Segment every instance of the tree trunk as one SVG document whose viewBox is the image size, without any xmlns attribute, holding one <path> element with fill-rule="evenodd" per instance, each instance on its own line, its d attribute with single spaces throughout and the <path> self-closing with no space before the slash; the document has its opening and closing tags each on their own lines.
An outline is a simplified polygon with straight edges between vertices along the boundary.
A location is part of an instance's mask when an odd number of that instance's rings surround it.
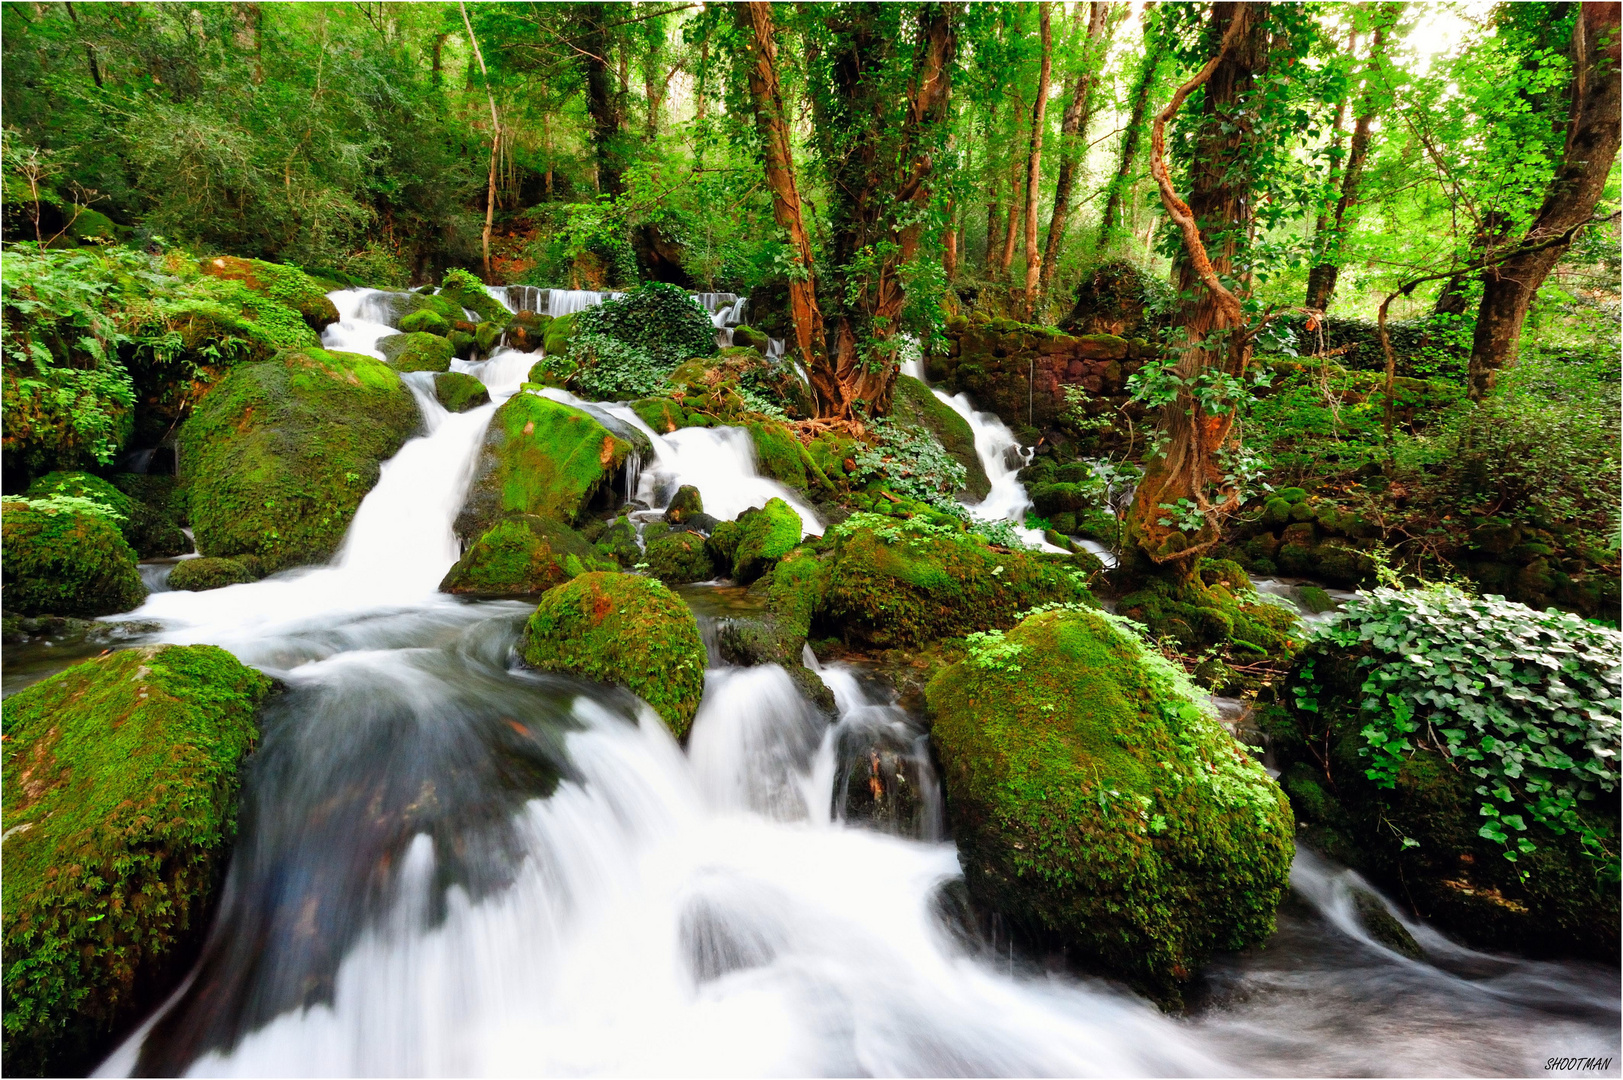
<svg viewBox="0 0 1623 1080">
<path fill-rule="evenodd" d="M 1000 280 L 1007 280 L 1018 238 L 1018 227 L 1023 215 L 1021 175 L 1020 163 L 1017 157 L 1010 165 L 1010 173 L 1007 180 L 1010 196 L 1010 202 L 1006 218 L 1002 251 L 998 260 L 997 273 Z"/>
<path fill-rule="evenodd" d="M 1165 35 L 1150 23 L 1155 5 L 1152 1 L 1143 8 L 1145 52 L 1132 92 L 1128 124 L 1124 133 L 1117 170 L 1107 189 L 1097 247 L 1102 250 L 1107 244 L 1112 234 L 1123 228 L 1123 207 L 1135 164 L 1149 105 L 1149 98 L 1165 52 Z"/>
<path fill-rule="evenodd" d="M 1236 413 L 1234 405 L 1209 413 L 1189 392 L 1204 371 L 1216 367 L 1235 377 L 1242 374 L 1250 355 L 1241 303 L 1220 281 L 1234 269 L 1234 257 L 1249 225 L 1249 160 L 1256 135 L 1250 118 L 1239 110 L 1256 107 L 1252 91 L 1256 74 L 1265 70 L 1269 44 L 1268 4 L 1220 2 L 1212 5 L 1208 37 L 1221 42 L 1213 59 L 1177 92 L 1155 121 L 1150 163 L 1168 215 L 1183 233 L 1184 250 L 1175 267 L 1179 294 L 1194 297 L 1185 302 L 1179 316 L 1190 341 L 1174 368 L 1183 384 L 1176 399 L 1161 409 L 1159 422 L 1166 449 L 1148 462 L 1127 521 L 1134 549 L 1179 584 L 1186 584 L 1196 575 L 1201 555 L 1218 542 L 1222 516 L 1238 506 L 1238 494 L 1226 482 L 1217 455 L 1230 444 Z M 1188 169 L 1191 192 L 1186 204 L 1173 191 L 1164 159 L 1164 126 L 1186 97 L 1202 84 L 1205 88 L 1201 118 Z M 1185 528 L 1191 515 L 1201 523 L 1194 529 Z"/>
<path fill-rule="evenodd" d="M 582 29 L 580 42 L 586 78 L 587 104 L 596 163 L 597 185 L 600 191 L 613 195 L 623 192 L 621 150 L 622 121 L 619 95 L 613 86 L 608 59 L 608 38 L 605 27 L 606 5 L 602 3 L 587 3 L 578 6 Z"/>
<path fill-rule="evenodd" d="M 1614 2 L 1584 2 L 1574 26 L 1572 102 L 1562 162 L 1550 184 L 1537 218 L 1520 243 L 1538 249 L 1510 257 L 1485 271 L 1483 296 L 1478 312 L 1469 367 L 1469 396 L 1478 401 L 1492 390 L 1498 370 L 1514 363 L 1527 310 L 1551 269 L 1570 246 L 1570 240 L 1551 244 L 1545 242 L 1569 232 L 1590 217 L 1603 191 L 1620 143 L 1620 5 Z"/>
<path fill-rule="evenodd" d="M 1035 318 L 1038 285 L 1043 256 L 1038 247 L 1038 219 L 1040 203 L 1041 157 L 1051 72 L 1052 47 L 1050 0 L 1041 0 L 1038 6 L 1041 44 L 1041 55 L 1037 95 L 1033 107 L 1026 176 L 1025 239 L 1026 267 L 1024 294 L 1024 318 L 1029 323 Z"/>
<path fill-rule="evenodd" d="M 795 343 L 817 399 L 819 416 L 845 415 L 850 405 L 829 362 L 823 317 L 818 304 L 811 240 L 804 224 L 792 157 L 790 132 L 778 75 L 775 36 L 770 2 L 748 2 L 734 5 L 735 19 L 746 40 L 746 52 L 749 62 L 747 81 L 757 130 L 761 139 L 766 180 L 773 197 L 773 212 L 776 223 L 788 233 L 796 267 L 789 280 L 790 311 L 795 333 Z"/>
<path fill-rule="evenodd" d="M 1065 238 L 1077 171 L 1086 148 L 1086 137 L 1092 116 L 1092 98 L 1096 76 L 1103 63 L 1104 53 L 1117 20 L 1114 4 L 1095 0 L 1090 4 L 1086 43 L 1061 126 L 1060 163 L 1057 175 L 1054 206 L 1042 260 L 1040 292 L 1047 296 Z"/>
<path fill-rule="evenodd" d="M 501 131 L 496 107 L 481 49 L 472 29 L 464 1 L 459 0 L 459 8 L 485 84 L 491 116 L 492 130 L 486 213 L 482 236 L 484 281 L 488 284 L 492 282 L 492 267 L 490 253 L 490 243 L 493 225 L 493 216 L 496 203 L 496 185 Z"/>
<path fill-rule="evenodd" d="M 943 236 L 944 247 L 943 268 L 945 279 L 950 285 L 956 277 L 959 257 L 959 231 L 957 226 L 955 201 L 949 200 L 946 213 L 947 222 Z"/>
</svg>

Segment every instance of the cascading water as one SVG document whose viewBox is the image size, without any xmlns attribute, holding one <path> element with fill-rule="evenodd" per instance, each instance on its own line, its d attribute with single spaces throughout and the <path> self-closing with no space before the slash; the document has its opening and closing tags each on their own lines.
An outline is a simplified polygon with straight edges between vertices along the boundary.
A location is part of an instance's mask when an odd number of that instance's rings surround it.
<svg viewBox="0 0 1623 1080">
<path fill-rule="evenodd" d="M 106 1075 L 618 1074 L 703 1075 L 1214 1075 L 1228 1073 L 1534 1072 L 1548 1054 L 1617 1055 L 1616 971 L 1480 957 L 1412 928 L 1434 963 L 1397 957 L 1340 916 L 1337 872 L 1302 855 L 1293 874 L 1304 902 L 1281 913 L 1281 934 L 1265 949 L 1215 964 L 1205 1005 L 1177 1021 L 1121 990 L 989 953 L 958 914 L 959 868 L 918 724 L 840 666 L 820 669 L 838 704 L 833 724 L 804 699 L 783 669 L 713 666 L 685 754 L 650 710 L 623 691 L 524 670 L 513 661 L 527 605 L 454 601 L 430 591 L 456 554 L 444 545 L 492 406 L 450 417 L 415 385 L 427 429 L 388 464 L 333 564 L 211 593 L 158 593 L 135 616 L 164 623 L 159 640 L 212 640 L 283 676 L 287 689 L 269 704 L 245 783 L 236 847 L 208 942 L 188 984 L 101 1069 Z M 471 366 L 499 401 L 517 391 L 532 356 L 502 353 Z M 875 814 L 867 804 L 906 790 L 916 796 L 908 813 Z M 370 330 L 348 318 L 329 334 L 335 348 Z"/>
</svg>

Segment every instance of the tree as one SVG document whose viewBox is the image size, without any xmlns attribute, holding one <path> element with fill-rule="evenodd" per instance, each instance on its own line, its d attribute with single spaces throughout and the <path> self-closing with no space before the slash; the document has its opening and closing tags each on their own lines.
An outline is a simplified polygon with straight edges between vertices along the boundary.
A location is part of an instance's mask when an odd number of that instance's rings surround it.
<svg viewBox="0 0 1623 1080">
<path fill-rule="evenodd" d="M 1024 294 L 1024 310 L 1026 321 L 1031 321 L 1035 311 L 1042 256 L 1038 248 L 1038 217 L 1040 202 L 1041 160 L 1044 127 L 1052 64 L 1052 38 L 1050 5 L 1047 0 L 1040 0 L 1039 9 L 1041 55 L 1037 94 L 1033 105 L 1029 152 L 1027 159 L 1025 225 L 1026 271 Z"/>
<path fill-rule="evenodd" d="M 1478 311 L 1469 364 L 1469 395 L 1477 401 L 1491 391 L 1498 370 L 1514 362 L 1528 307 L 1552 268 L 1570 244 L 1571 231 L 1591 217 L 1603 191 L 1620 143 L 1620 4 L 1613 2 L 1583 3 L 1573 31 L 1570 110 L 1561 162 L 1533 222 L 1516 245 L 1527 250 L 1490 266 L 1484 271 L 1484 292 Z M 1565 242 L 1550 242 L 1566 235 Z"/>
<path fill-rule="evenodd" d="M 1162 31 L 1155 2 L 1145 3 L 1142 15 L 1144 51 L 1130 96 L 1129 118 L 1123 134 L 1117 169 L 1107 188 L 1105 202 L 1102 213 L 1097 247 L 1102 249 L 1106 247 L 1112 235 L 1123 227 L 1123 205 L 1131 183 L 1139 146 L 1149 108 L 1149 100 L 1166 55 L 1166 36 Z"/>
</svg>

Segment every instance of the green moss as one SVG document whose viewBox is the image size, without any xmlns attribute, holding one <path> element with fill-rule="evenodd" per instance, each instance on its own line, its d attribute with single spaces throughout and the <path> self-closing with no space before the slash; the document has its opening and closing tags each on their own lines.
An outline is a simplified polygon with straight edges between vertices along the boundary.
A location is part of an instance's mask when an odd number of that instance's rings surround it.
<svg viewBox="0 0 1623 1080">
<path fill-rule="evenodd" d="M 1267 500 L 1264 506 L 1261 522 L 1272 529 L 1287 524 L 1291 519 L 1291 503 L 1284 499 L 1276 496 Z"/>
<path fill-rule="evenodd" d="M 1144 588 L 1120 598 L 1118 612 L 1147 626 L 1154 637 L 1171 637 L 1185 650 L 1194 653 L 1209 647 L 1227 647 L 1254 658 L 1284 659 L 1304 636 L 1298 618 L 1286 608 L 1259 600 L 1252 591 L 1250 580 L 1238 565 L 1228 560 L 1203 560 L 1201 577 L 1181 586 L 1160 578 L 1148 582 Z"/>
<path fill-rule="evenodd" d="M 486 291 L 482 282 L 470 272 L 454 267 L 446 273 L 442 281 L 440 295 L 468 310 L 474 312 L 479 320 L 504 323 L 511 317 L 509 312 Z M 459 313 L 455 322 L 465 318 Z"/>
<path fill-rule="evenodd" d="M 106 509 L 108 516 L 113 517 L 126 541 L 141 558 L 173 556 L 189 552 L 190 545 L 167 509 L 167 500 L 160 497 L 162 509 L 152 507 L 128 494 L 110 482 L 83 472 L 53 472 L 34 481 L 26 492 L 30 497 L 41 498 L 58 495 L 87 499 Z"/>
<path fill-rule="evenodd" d="M 669 533 L 647 543 L 646 560 L 652 575 L 671 585 L 708 580 L 715 576 L 715 569 L 711 559 L 705 538 L 697 532 L 680 531 Z"/>
<path fill-rule="evenodd" d="M 475 541 L 441 581 L 440 591 L 475 599 L 525 598 L 539 595 L 584 571 L 614 568 L 579 533 L 556 521 L 530 514 L 516 514 L 501 519 Z"/>
<path fill-rule="evenodd" d="M 752 582 L 770 570 L 778 560 L 799 544 L 802 533 L 802 523 L 798 514 L 782 499 L 772 498 L 764 507 L 745 511 L 738 519 L 739 532 L 732 553 L 732 577 L 741 584 Z"/>
<path fill-rule="evenodd" d="M 671 498 L 663 515 L 666 522 L 673 524 L 681 524 L 688 519 L 704 513 L 702 496 L 698 488 L 692 485 L 682 485 Z"/>
<path fill-rule="evenodd" d="M 527 624 L 523 655 L 531 666 L 625 686 L 653 707 L 677 738 L 685 737 L 703 694 L 707 654 L 691 610 L 673 593 L 657 580 L 633 574 L 587 573 L 546 593 Z"/>
<path fill-rule="evenodd" d="M 247 583 L 257 579 L 240 561 L 223 558 L 198 558 L 183 561 L 175 565 L 168 578 L 169 588 L 179 591 L 204 591 L 236 584 Z"/>
<path fill-rule="evenodd" d="M 452 330 L 446 337 L 452 347 L 454 357 L 467 361 L 471 361 L 477 358 L 477 340 L 474 334 L 460 330 Z"/>
<path fill-rule="evenodd" d="M 200 940 L 234 832 L 239 762 L 255 741 L 254 711 L 271 682 L 217 647 L 202 645 L 121 651 L 77 665 L 10 697 L 4 712 L 4 1024 L 6 1070 L 19 1075 L 71 1075 L 92 1068 L 118 1034 L 161 1000 L 181 975 L 188 945 Z"/>
<path fill-rule="evenodd" d="M 798 440 L 785 425 L 768 421 L 750 423 L 746 425 L 754 446 L 759 473 L 804 493 L 807 486 L 807 477 Z"/>
<path fill-rule="evenodd" d="M 1311 613 L 1318 614 L 1331 610 L 1335 606 L 1333 600 L 1325 590 L 1316 586 L 1304 585 L 1297 588 L 1297 593 L 1303 604 Z"/>
<path fill-rule="evenodd" d="M 575 316 L 571 314 L 552 319 L 541 328 L 543 349 L 548 355 L 561 355 L 567 352 L 575 331 Z"/>
<path fill-rule="evenodd" d="M 440 404 L 452 413 L 460 413 L 490 403 L 489 392 L 482 382 L 473 376 L 458 372 L 442 372 L 435 375 L 435 392 Z"/>
<path fill-rule="evenodd" d="M 217 557 L 258 556 L 267 572 L 326 560 L 335 552 L 361 500 L 377 481 L 381 462 L 394 454 L 417 427 L 420 419 L 413 399 L 395 372 L 371 357 L 309 349 L 284 352 L 272 360 L 238 367 L 200 401 L 178 436 L 181 480 L 190 487 L 190 514 L 199 551 Z"/>
<path fill-rule="evenodd" d="M 448 372 L 452 354 L 451 344 L 444 338 L 428 333 L 418 332 L 387 336 L 379 340 L 377 347 L 384 355 L 389 366 L 402 373 L 419 371 Z"/>
<path fill-rule="evenodd" d="M 469 539 L 483 533 L 504 513 L 535 514 L 573 525 L 592 498 L 608 484 L 629 454 L 631 445 L 613 435 L 588 413 L 532 393 L 519 393 L 498 408 L 489 426 L 475 479 L 456 525 L 459 534 Z"/>
<path fill-rule="evenodd" d="M 202 261 L 201 268 L 205 274 L 221 279 L 240 282 L 250 290 L 298 314 L 308 327 L 317 331 L 338 320 L 338 312 L 321 284 L 298 268 L 257 260 L 223 256 Z M 260 305 L 255 312 L 260 321 L 277 322 L 276 315 Z M 282 343 L 291 346 L 304 343 L 299 340 Z"/>
<path fill-rule="evenodd" d="M 59 495 L 29 500 L 9 496 L 0 503 L 0 564 L 3 568 L 3 604 L 6 611 L 26 615 L 54 614 L 92 617 L 133 610 L 148 594 L 136 566 L 136 555 L 119 530 L 119 523 L 96 504 L 81 498 Z"/>
<path fill-rule="evenodd" d="M 896 380 L 893 392 L 892 417 L 903 425 L 927 430 L 955 461 L 964 467 L 967 479 L 964 491 L 975 499 L 983 499 L 990 491 L 990 482 L 975 448 L 973 432 L 966 420 L 949 406 L 944 403 L 921 381 L 910 376 L 900 375 Z"/>
<path fill-rule="evenodd" d="M 1069 556 L 993 550 L 981 537 L 917 520 L 893 521 L 862 514 L 831 530 L 835 538 L 828 568 L 829 583 L 821 618 L 853 644 L 885 648 L 917 646 L 937 638 L 1012 626 L 1019 612 L 1050 601 L 1084 601 L 1089 595 Z"/>
<path fill-rule="evenodd" d="M 625 569 L 632 569 L 643 561 L 644 555 L 638 542 L 636 529 L 628 515 L 622 515 L 608 522 L 595 521 L 583 529 L 583 535 L 592 542 L 597 553 L 604 558 L 612 560 Z"/>
<path fill-rule="evenodd" d="M 495 322 L 483 321 L 476 325 L 474 336 L 476 346 L 479 352 L 488 356 L 495 352 L 501 341 L 503 327 Z"/>
<path fill-rule="evenodd" d="M 1291 863 L 1294 824 L 1284 795 L 1200 703 L 1184 676 L 1130 632 L 1097 611 L 1063 610 L 1033 614 L 1006 635 L 971 643 L 969 657 L 934 676 L 926 692 L 961 860 L 972 895 L 1041 939 L 1064 945 L 1092 964 L 1170 1000 L 1210 954 L 1259 942 L 1268 937 Z"/>
<path fill-rule="evenodd" d="M 770 344 L 770 336 L 747 325 L 741 325 L 733 328 L 732 344 L 737 347 L 754 349 L 764 356 Z"/>
<path fill-rule="evenodd" d="M 444 337 L 451 333 L 451 324 L 437 313 L 425 309 L 411 313 L 400 320 L 398 328 L 403 334 L 426 333 Z"/>
</svg>

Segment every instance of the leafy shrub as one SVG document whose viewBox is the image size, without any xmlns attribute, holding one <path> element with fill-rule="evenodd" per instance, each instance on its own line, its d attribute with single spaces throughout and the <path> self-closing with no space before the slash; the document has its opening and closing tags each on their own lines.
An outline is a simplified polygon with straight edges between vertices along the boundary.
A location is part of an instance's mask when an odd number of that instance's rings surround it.
<svg viewBox="0 0 1623 1080">
<path fill-rule="evenodd" d="M 870 427 L 877 438 L 876 444 L 858 444 L 854 459 L 856 464 L 854 479 L 861 483 L 876 482 L 884 483 L 894 492 L 949 511 L 957 507 L 954 496 L 965 486 L 967 475 L 965 467 L 951 456 L 926 430 L 901 426 L 885 418 L 876 418 Z"/>
<path fill-rule="evenodd" d="M 581 311 L 575 317 L 578 332 L 602 334 L 645 350 L 658 362 L 672 366 L 690 358 L 711 356 L 716 352 L 715 331 L 709 317 L 685 291 L 673 285 L 662 283 L 650 283 L 603 304 Z"/>
<path fill-rule="evenodd" d="M 660 363 L 648 350 L 600 332 L 582 331 L 570 341 L 566 361 L 575 367 L 568 379 L 570 386 L 591 400 L 628 400 L 651 396 L 661 387 L 671 366 Z"/>
<path fill-rule="evenodd" d="M 1616 873 L 1618 856 L 1612 823 L 1577 814 L 1580 807 L 1618 789 L 1619 700 L 1623 685 L 1619 634 L 1555 610 L 1541 612 L 1491 596 L 1477 599 L 1445 585 L 1421 590 L 1380 589 L 1352 601 L 1323 637 L 1342 648 L 1368 646 L 1360 709 L 1368 721 L 1362 730 L 1368 777 L 1384 788 L 1392 788 L 1406 759 L 1420 748 L 1432 750 L 1478 779 L 1482 837 L 1501 844 L 1510 861 L 1537 848 L 1525 834 L 1530 820 L 1557 834 L 1576 833 L 1586 850 Z M 1316 687 L 1309 669 L 1295 691 L 1299 708 L 1317 712 Z"/>
</svg>

